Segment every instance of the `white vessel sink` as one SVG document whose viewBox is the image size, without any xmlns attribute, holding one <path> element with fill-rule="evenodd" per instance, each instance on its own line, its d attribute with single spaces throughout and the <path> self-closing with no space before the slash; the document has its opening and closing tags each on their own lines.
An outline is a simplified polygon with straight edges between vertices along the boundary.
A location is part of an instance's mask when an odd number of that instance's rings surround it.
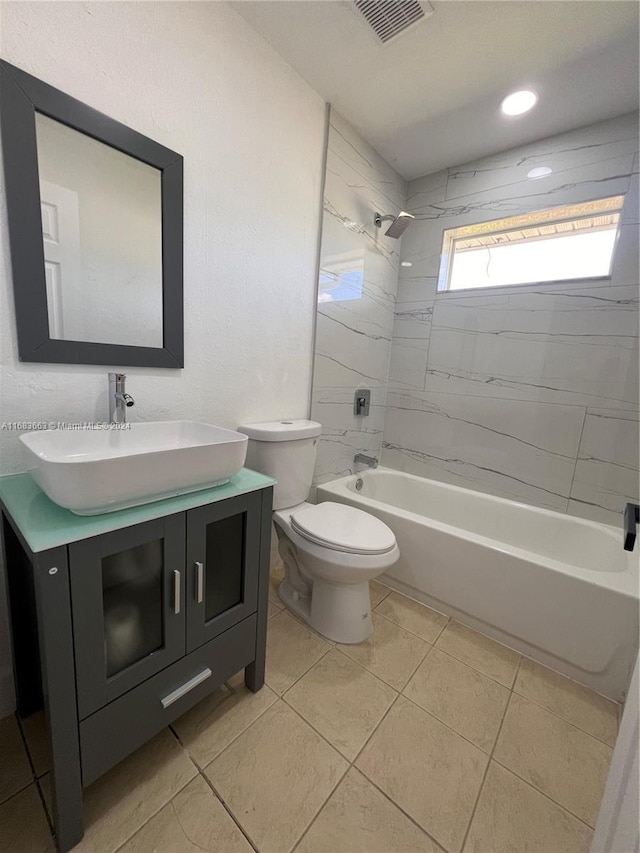
<svg viewBox="0 0 640 853">
<path fill-rule="evenodd" d="M 226 483 L 244 465 L 248 438 L 240 433 L 201 423 L 186 421 L 168 421 L 129 424 L 123 429 L 107 429 L 49 430 L 26 433 L 19 437 L 24 447 L 28 469 L 38 485 L 52 501 L 80 515 L 93 515 L 117 510 Z"/>
</svg>

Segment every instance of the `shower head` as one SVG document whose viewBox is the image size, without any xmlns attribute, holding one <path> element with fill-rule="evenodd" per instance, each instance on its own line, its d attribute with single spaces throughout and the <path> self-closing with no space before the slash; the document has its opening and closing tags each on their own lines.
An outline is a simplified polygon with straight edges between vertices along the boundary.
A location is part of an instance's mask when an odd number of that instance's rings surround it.
<svg viewBox="0 0 640 853">
<path fill-rule="evenodd" d="M 385 235 L 395 239 L 401 237 L 407 227 L 415 218 L 413 215 L 403 211 L 396 216 L 390 215 L 382 215 L 376 212 L 374 216 L 374 223 L 377 227 L 381 227 L 382 222 L 392 220 L 391 224 L 385 233 Z"/>
</svg>

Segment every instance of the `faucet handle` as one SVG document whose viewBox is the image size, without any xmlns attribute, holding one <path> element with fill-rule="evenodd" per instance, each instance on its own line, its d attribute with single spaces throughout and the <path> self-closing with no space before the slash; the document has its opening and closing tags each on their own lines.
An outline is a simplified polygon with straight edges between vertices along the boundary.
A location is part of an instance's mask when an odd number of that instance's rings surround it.
<svg viewBox="0 0 640 853">
<path fill-rule="evenodd" d="M 637 525 L 640 523 L 640 506 L 633 503 L 627 503 L 624 512 L 624 549 L 627 551 L 633 551 L 635 545 Z"/>
</svg>

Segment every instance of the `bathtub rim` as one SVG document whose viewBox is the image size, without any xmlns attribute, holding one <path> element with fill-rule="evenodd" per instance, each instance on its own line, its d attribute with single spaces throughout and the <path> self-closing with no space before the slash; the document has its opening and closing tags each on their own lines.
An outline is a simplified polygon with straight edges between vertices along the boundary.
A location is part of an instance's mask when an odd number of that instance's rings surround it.
<svg viewBox="0 0 640 853">
<path fill-rule="evenodd" d="M 488 501 L 518 506 L 527 511 L 549 517 L 568 519 L 606 534 L 608 538 L 614 538 L 618 532 L 613 526 L 544 508 L 405 472 L 380 466 L 376 469 L 350 474 L 316 486 L 316 501 L 324 490 L 331 496 L 342 495 L 362 507 L 371 506 L 387 513 L 410 520 L 456 538 L 465 540 L 494 551 L 514 556 L 523 561 L 574 577 L 582 581 L 633 599 L 640 602 L 640 559 L 634 565 L 634 558 L 638 557 L 636 552 L 628 552 L 626 569 L 612 571 L 587 569 L 550 558 L 544 555 L 493 539 L 432 518 L 359 493 L 354 489 L 349 489 L 347 483 L 353 483 L 359 478 L 365 480 L 374 478 L 380 474 L 389 474 L 435 485 L 448 491 L 473 495 Z"/>
</svg>

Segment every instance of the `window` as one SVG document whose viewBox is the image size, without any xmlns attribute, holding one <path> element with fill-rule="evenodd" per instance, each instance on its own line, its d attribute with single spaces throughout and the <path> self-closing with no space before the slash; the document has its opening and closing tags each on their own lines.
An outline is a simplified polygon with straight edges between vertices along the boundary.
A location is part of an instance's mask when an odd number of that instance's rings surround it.
<svg viewBox="0 0 640 853">
<path fill-rule="evenodd" d="M 526 284 L 609 277 L 624 196 L 616 196 L 590 202 L 565 206 L 487 222 L 445 230 L 437 291 L 452 291 Z"/>
</svg>

